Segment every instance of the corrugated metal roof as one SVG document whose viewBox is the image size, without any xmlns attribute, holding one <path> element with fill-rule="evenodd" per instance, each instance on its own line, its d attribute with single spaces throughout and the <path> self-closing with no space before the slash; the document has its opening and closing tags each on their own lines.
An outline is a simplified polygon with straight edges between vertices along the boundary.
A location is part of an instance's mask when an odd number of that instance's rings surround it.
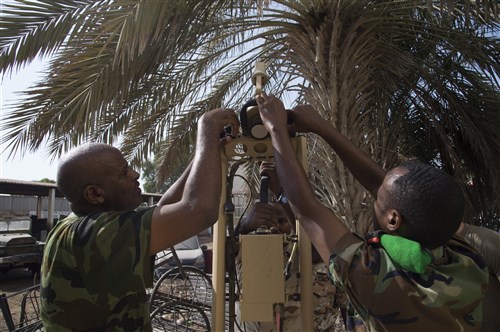
<svg viewBox="0 0 500 332">
<path fill-rule="evenodd" d="M 57 185 L 53 183 L 49 183 L 32 181 L 26 181 L 6 179 L 0 179 L 0 194 L 5 194 L 27 196 L 49 196 L 50 189 L 55 189 L 55 197 L 64 197 L 61 192 L 57 189 Z M 147 193 L 142 193 L 143 197 L 153 197 L 158 199 L 162 196 L 161 194 Z"/>
<path fill-rule="evenodd" d="M 52 183 L 39 182 L 31 181 L 26 181 L 6 179 L 0 179 L 0 194 L 20 195 L 25 196 L 49 196 L 50 189 L 56 189 L 55 197 L 63 197 L 62 193 L 57 190 L 56 184 Z"/>
</svg>

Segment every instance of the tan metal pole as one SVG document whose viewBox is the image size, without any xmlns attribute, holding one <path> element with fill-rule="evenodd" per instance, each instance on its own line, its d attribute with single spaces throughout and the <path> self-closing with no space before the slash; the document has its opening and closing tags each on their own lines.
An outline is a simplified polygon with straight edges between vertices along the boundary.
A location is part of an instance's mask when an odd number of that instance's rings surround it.
<svg viewBox="0 0 500 332">
<path fill-rule="evenodd" d="M 228 167 L 228 161 L 224 151 L 221 152 L 222 178 L 222 186 L 221 197 L 219 207 L 219 216 L 218 220 L 214 226 L 213 243 L 212 279 L 213 283 L 213 294 L 212 299 L 213 303 L 212 308 L 212 331 L 224 331 L 225 327 L 225 252 L 226 230 L 226 218 L 224 208 L 224 203 L 226 199 L 226 187 Z"/>
</svg>

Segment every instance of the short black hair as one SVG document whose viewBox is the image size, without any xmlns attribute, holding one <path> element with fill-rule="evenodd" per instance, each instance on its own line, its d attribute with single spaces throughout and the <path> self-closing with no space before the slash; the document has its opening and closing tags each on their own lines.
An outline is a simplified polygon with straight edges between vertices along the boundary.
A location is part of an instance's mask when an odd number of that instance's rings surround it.
<svg viewBox="0 0 500 332">
<path fill-rule="evenodd" d="M 408 172 L 395 180 L 389 192 L 392 206 L 401 213 L 405 227 L 405 237 L 418 242 L 424 247 L 431 249 L 444 244 L 451 238 L 458 228 L 464 213 L 464 196 L 460 187 L 453 177 L 441 170 L 418 161 L 409 161 L 399 166 Z"/>
</svg>

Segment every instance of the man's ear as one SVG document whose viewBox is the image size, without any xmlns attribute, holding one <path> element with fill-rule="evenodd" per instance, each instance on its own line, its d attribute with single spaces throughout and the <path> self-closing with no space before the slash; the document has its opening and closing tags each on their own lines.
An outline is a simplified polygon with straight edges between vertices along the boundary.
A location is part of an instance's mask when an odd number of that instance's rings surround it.
<svg viewBox="0 0 500 332">
<path fill-rule="evenodd" d="M 389 231 L 394 232 L 400 228 L 402 224 L 403 220 L 402 219 L 402 215 L 397 210 L 393 209 L 389 209 L 386 213 L 386 226 Z"/>
<path fill-rule="evenodd" d="M 104 203 L 104 198 L 103 193 L 104 193 L 103 189 L 96 185 L 89 185 L 85 187 L 84 192 L 84 197 L 86 201 L 92 204 L 97 205 Z"/>
</svg>

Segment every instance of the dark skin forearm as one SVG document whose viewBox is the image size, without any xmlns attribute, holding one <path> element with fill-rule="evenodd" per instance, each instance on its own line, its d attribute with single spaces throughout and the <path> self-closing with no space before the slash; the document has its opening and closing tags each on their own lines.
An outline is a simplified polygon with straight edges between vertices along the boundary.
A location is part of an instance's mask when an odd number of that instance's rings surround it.
<svg viewBox="0 0 500 332">
<path fill-rule="evenodd" d="M 152 254 L 172 246 L 196 234 L 210 226 L 217 220 L 222 182 L 222 177 L 220 151 L 221 147 L 220 134 L 226 125 L 230 125 L 234 130 L 238 130 L 238 123 L 236 114 L 231 110 L 217 109 L 206 113 L 199 119 L 195 154 L 191 164 L 171 192 L 162 198 L 161 203 L 154 209 L 152 217 L 150 253 Z M 182 195 L 179 200 L 179 195 L 182 190 Z"/>
<path fill-rule="evenodd" d="M 319 134 L 335 151 L 355 178 L 376 198 L 378 189 L 382 183 L 385 176 L 384 170 L 357 147 L 350 142 L 347 138 L 334 129 L 329 131 L 325 131 Z"/>
<path fill-rule="evenodd" d="M 298 106 L 290 112 L 295 124 L 295 130 L 305 132 L 311 132 L 316 134 L 323 138 L 335 151 L 355 178 L 376 198 L 378 189 L 382 183 L 385 176 L 385 171 L 366 154 L 359 148 L 352 143 L 343 135 L 332 126 L 329 122 L 324 119 L 310 106 Z"/>
<path fill-rule="evenodd" d="M 192 167 L 192 159 L 181 176 L 177 180 L 163 195 L 159 201 L 157 205 L 161 205 L 170 204 L 180 201 L 183 193 L 186 182 Z"/>
<path fill-rule="evenodd" d="M 306 174 L 296 155 L 290 140 L 286 124 L 286 112 L 281 102 L 273 96 L 267 97 L 263 92 L 263 97 L 257 98 L 262 119 L 271 136 L 275 161 L 279 178 L 293 210 L 324 262 L 328 262 L 331 254 L 337 242 L 349 231 L 341 221 L 333 212 L 318 201 L 313 192 Z"/>
</svg>

